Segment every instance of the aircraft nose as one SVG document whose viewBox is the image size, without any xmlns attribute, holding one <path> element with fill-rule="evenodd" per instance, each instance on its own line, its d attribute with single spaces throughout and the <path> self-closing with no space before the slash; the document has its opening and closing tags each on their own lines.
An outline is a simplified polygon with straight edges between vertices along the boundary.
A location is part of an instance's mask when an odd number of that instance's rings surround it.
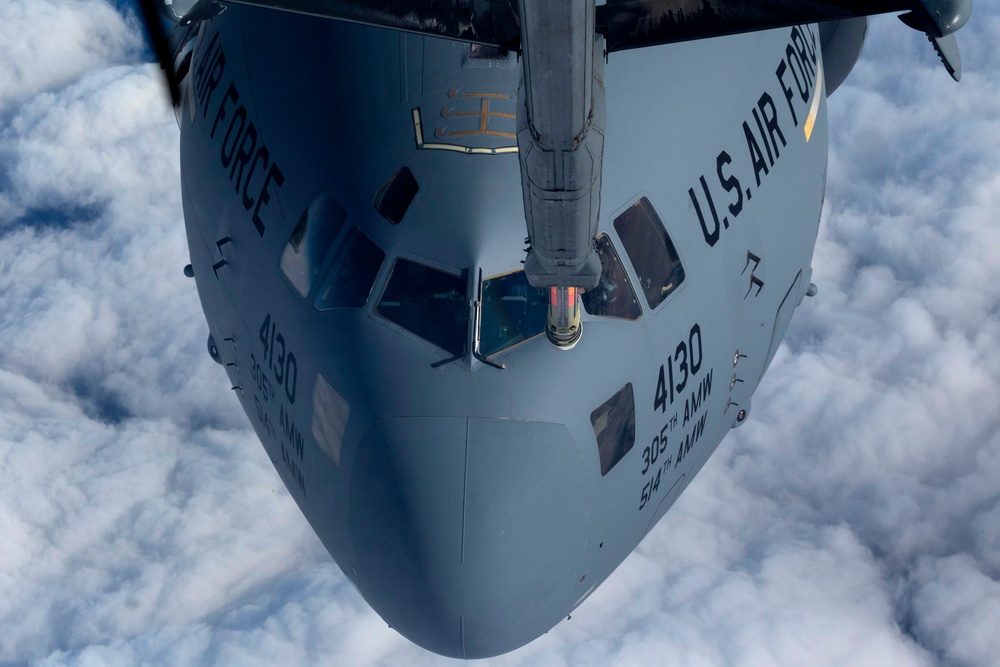
<svg viewBox="0 0 1000 667">
<path fill-rule="evenodd" d="M 352 471 L 348 509 L 356 583 L 366 600 L 394 629 L 424 648 L 450 657 L 471 658 L 499 655 L 525 644 L 557 623 L 588 585 L 578 581 L 587 532 L 587 499 L 579 453 L 566 427 L 558 424 L 487 418 L 439 417 L 376 419 L 362 438 Z"/>
</svg>

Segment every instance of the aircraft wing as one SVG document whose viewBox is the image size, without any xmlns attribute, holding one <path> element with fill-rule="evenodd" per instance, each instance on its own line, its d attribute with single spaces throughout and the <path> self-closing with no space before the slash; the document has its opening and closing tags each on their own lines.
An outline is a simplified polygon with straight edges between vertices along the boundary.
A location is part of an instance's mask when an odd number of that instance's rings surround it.
<svg viewBox="0 0 1000 667">
<path fill-rule="evenodd" d="M 899 17 L 908 25 L 927 34 L 950 74 L 957 80 L 960 76 L 960 57 L 953 33 L 963 26 L 971 15 L 973 0 L 607 0 L 606 4 L 596 6 L 596 31 L 606 37 L 607 52 L 811 23 L 840 20 L 883 13 L 907 12 Z M 521 25 L 517 0 L 218 0 L 218 2 L 252 5 L 491 45 L 520 51 Z"/>
<path fill-rule="evenodd" d="M 901 18 L 909 26 L 927 33 L 932 38 L 940 38 L 952 33 L 964 25 L 971 13 L 972 0 L 607 0 L 607 4 L 597 7 L 597 28 L 606 35 L 608 52 L 796 25 L 844 19 L 883 13 L 909 11 Z"/>
<path fill-rule="evenodd" d="M 900 17 L 907 25 L 927 33 L 950 73 L 957 79 L 960 74 L 960 59 L 953 33 L 963 26 L 971 15 L 973 0 L 610 0 L 596 8 L 596 31 L 605 35 L 607 52 L 783 27 L 892 12 L 908 12 Z M 187 28 L 214 15 L 227 4 L 242 4 L 432 35 L 520 51 L 521 25 L 518 0 L 138 0 L 154 51 L 164 69 L 175 107 L 179 96 L 172 59 L 173 51 L 158 17 L 164 17 L 181 29 L 174 34 L 185 35 Z"/>
<path fill-rule="evenodd" d="M 926 32 L 932 38 L 940 38 L 952 33 L 965 24 L 971 14 L 972 0 L 609 0 L 596 8 L 597 31 L 606 35 L 608 52 L 675 42 L 693 40 L 767 29 L 895 12 L 908 12 L 902 19 L 913 28 Z M 520 26 L 517 0 L 218 0 L 222 3 L 244 4 L 434 35 L 519 50 Z"/>
<path fill-rule="evenodd" d="M 224 3 L 252 5 L 400 30 L 434 35 L 459 40 L 513 49 L 519 49 L 520 26 L 517 11 L 517 0 L 220 0 Z"/>
</svg>

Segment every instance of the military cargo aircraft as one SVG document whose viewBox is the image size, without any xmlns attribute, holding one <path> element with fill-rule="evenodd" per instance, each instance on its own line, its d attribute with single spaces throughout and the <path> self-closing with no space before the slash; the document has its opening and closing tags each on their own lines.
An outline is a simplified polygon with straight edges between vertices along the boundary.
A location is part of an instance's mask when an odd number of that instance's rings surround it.
<svg viewBox="0 0 1000 667">
<path fill-rule="evenodd" d="M 901 12 L 904 23 L 927 34 L 952 77 L 961 75 L 955 34 L 970 18 L 972 0 L 610 0 L 599 7 L 590 0 L 178 0 L 162 3 L 142 2 L 154 46 L 167 75 L 181 132 L 182 196 L 193 276 L 208 323 L 208 352 L 220 365 L 289 492 L 346 576 L 390 626 L 429 651 L 465 659 L 513 651 L 547 631 L 584 601 L 627 557 L 682 493 L 730 429 L 747 421 L 753 395 L 803 297 L 815 294 L 810 268 L 824 196 L 828 153 L 826 99 L 851 71 L 865 40 L 869 13 Z"/>
</svg>

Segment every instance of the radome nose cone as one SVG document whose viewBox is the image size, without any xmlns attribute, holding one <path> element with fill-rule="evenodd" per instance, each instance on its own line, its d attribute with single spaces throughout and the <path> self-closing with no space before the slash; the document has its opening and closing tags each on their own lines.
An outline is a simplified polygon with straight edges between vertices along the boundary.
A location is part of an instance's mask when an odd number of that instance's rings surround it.
<svg viewBox="0 0 1000 667">
<path fill-rule="evenodd" d="M 480 418 L 418 417 L 376 420 L 362 439 L 352 473 L 350 493 L 350 529 L 358 588 L 376 611 L 396 630 L 421 646 L 444 655 L 469 658 L 496 655 L 524 645 L 559 621 L 578 595 L 579 568 L 586 540 L 587 499 L 579 454 L 565 426 L 556 424 Z"/>
</svg>

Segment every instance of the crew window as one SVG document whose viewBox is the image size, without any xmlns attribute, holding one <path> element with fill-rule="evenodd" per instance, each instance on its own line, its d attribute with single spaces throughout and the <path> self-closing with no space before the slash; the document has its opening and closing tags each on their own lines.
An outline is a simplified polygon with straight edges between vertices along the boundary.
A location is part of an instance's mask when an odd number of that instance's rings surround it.
<svg viewBox="0 0 1000 667">
<path fill-rule="evenodd" d="M 581 297 L 584 308 L 589 315 L 621 318 L 635 320 L 641 315 L 641 308 L 635 293 L 611 241 L 607 234 L 600 234 L 596 239 L 596 250 L 601 262 L 601 277 L 597 287 L 584 292 Z"/>
<path fill-rule="evenodd" d="M 419 189 L 418 185 L 410 169 L 405 166 L 395 172 L 386 183 L 382 185 L 376 193 L 374 201 L 374 206 L 378 213 L 392 224 L 399 224 L 402 220 Z"/>
<path fill-rule="evenodd" d="M 313 396 L 313 415 L 311 427 L 312 434 L 319 447 L 324 451 L 334 464 L 339 467 L 342 442 L 347 423 L 350 416 L 350 406 L 341 394 L 321 375 L 317 375 Z"/>
<path fill-rule="evenodd" d="M 356 226 L 351 226 L 337 246 L 325 276 L 314 300 L 314 307 L 320 311 L 338 308 L 363 306 L 367 300 L 383 262 L 385 255 L 384 251 L 373 242 Z"/>
<path fill-rule="evenodd" d="M 390 278 L 377 307 L 378 314 L 431 342 L 453 355 L 460 355 L 465 351 L 468 332 L 467 278 L 446 273 L 409 260 L 399 259 L 394 264 Z"/>
<path fill-rule="evenodd" d="M 491 355 L 515 344 L 543 333 L 546 321 L 547 305 L 545 291 L 529 285 L 524 270 L 497 276 L 483 280 L 480 331 L 480 354 Z"/>
<path fill-rule="evenodd" d="M 627 383 L 624 387 L 591 413 L 591 421 L 597 441 L 602 476 L 606 475 L 633 447 L 635 439 L 635 410 L 632 383 Z"/>
<path fill-rule="evenodd" d="M 347 211 L 325 193 L 320 193 L 306 209 L 297 223 L 281 256 L 280 267 L 289 281 L 302 297 L 306 297 L 319 274 L 334 241 L 344 225 L 347 217 Z"/>
<path fill-rule="evenodd" d="M 469 53 L 469 59 L 482 60 L 486 59 L 495 60 L 506 60 L 509 52 L 501 47 L 481 44 L 470 44 Z"/>
<path fill-rule="evenodd" d="M 643 197 L 614 220 L 614 226 L 631 261 L 650 307 L 655 308 L 680 285 L 684 278 L 684 271 L 674 247 L 661 221 L 647 198 Z"/>
</svg>

